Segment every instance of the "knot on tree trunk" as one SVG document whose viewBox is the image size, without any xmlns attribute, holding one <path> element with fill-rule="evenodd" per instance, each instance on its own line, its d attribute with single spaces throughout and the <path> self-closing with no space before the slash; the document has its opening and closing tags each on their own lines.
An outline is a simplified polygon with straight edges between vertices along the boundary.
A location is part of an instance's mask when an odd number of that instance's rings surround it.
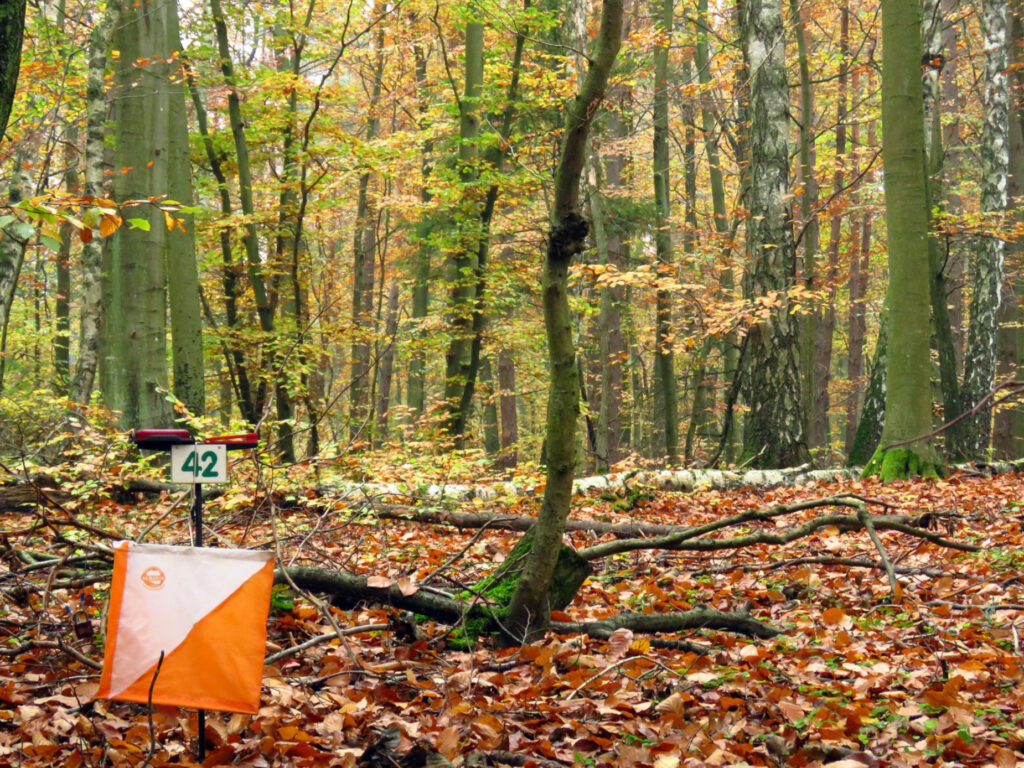
<svg viewBox="0 0 1024 768">
<path fill-rule="evenodd" d="M 549 245 L 549 259 L 567 259 L 583 250 L 585 239 L 589 231 L 589 224 L 585 218 L 574 212 L 569 212 L 557 225 L 552 228 Z"/>
</svg>

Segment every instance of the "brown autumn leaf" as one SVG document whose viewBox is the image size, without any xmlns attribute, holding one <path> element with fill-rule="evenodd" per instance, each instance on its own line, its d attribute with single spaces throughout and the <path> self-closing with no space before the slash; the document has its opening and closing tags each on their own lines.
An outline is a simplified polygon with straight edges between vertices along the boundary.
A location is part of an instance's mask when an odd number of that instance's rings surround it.
<svg viewBox="0 0 1024 768">
<path fill-rule="evenodd" d="M 612 632 L 608 639 L 608 659 L 613 663 L 622 659 L 629 650 L 634 637 L 633 631 L 626 628 L 618 628 Z"/>
<path fill-rule="evenodd" d="M 412 595 L 419 591 L 418 585 L 411 578 L 404 576 L 397 580 L 397 585 L 402 595 L 407 597 Z"/>
</svg>

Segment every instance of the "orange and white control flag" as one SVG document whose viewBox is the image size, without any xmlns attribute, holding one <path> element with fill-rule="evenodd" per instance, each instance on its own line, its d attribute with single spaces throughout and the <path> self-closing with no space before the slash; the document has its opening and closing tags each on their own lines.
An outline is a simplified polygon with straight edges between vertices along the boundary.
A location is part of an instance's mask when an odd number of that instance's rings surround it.
<svg viewBox="0 0 1024 768">
<path fill-rule="evenodd" d="M 152 694 L 152 703 L 206 709 L 254 713 L 258 711 L 266 640 L 266 623 L 273 580 L 273 558 L 269 552 L 151 545 L 122 541 L 115 546 L 104 663 L 97 697 L 146 703 L 151 699 L 149 691 L 161 651 L 165 655 Z"/>
</svg>

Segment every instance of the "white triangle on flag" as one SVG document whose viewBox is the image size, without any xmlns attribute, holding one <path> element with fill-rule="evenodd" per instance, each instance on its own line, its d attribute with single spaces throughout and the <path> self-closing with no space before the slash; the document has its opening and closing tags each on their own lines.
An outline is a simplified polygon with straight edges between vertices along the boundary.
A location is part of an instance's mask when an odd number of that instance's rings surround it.
<svg viewBox="0 0 1024 768">
<path fill-rule="evenodd" d="M 114 696 L 126 689 L 157 662 L 162 651 L 166 657 L 181 644 L 195 625 L 220 605 L 249 579 L 263 568 L 272 557 L 269 552 L 140 544 L 132 542 L 119 542 L 116 546 L 128 545 L 124 586 L 110 681 L 110 695 Z"/>
</svg>

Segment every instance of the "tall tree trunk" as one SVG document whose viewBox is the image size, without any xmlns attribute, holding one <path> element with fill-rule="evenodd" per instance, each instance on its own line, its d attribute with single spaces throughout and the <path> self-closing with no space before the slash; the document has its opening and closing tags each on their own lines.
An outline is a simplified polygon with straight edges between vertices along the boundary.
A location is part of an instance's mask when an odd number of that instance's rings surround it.
<svg viewBox="0 0 1024 768">
<path fill-rule="evenodd" d="M 471 330 L 468 360 L 464 360 L 456 380 L 462 385 L 454 420 L 449 422 L 449 433 L 460 436 L 465 430 L 465 423 L 471 410 L 482 353 L 482 348 L 487 322 L 487 308 L 485 304 L 490 243 L 490 229 L 499 192 L 499 186 L 493 182 L 487 189 L 479 209 L 479 220 L 475 231 L 476 253 L 472 273 L 475 283 L 472 292 Z M 511 75 L 506 95 L 506 105 L 500 119 L 492 117 L 489 122 L 499 124 L 498 141 L 487 147 L 483 154 L 484 165 L 497 176 L 501 175 L 510 140 L 519 94 L 519 80 L 525 35 L 521 30 L 517 35 L 511 67 Z M 526 0 L 523 6 L 528 9 L 531 3 Z"/>
<path fill-rule="evenodd" d="M 957 378 L 956 343 L 950 317 L 948 298 L 950 293 L 948 276 L 949 254 L 942 252 L 942 247 L 939 221 L 945 198 L 943 181 L 945 158 L 943 147 L 942 106 L 940 75 L 946 58 L 943 53 L 943 21 L 940 0 L 925 0 L 923 6 L 922 36 L 925 53 L 922 74 L 924 97 L 925 131 L 928 177 L 928 209 L 930 213 L 929 252 L 931 300 L 934 341 L 938 356 L 940 388 L 943 402 L 943 421 L 952 422 L 961 414 L 960 389 Z M 963 427 L 961 423 L 946 433 L 946 452 L 951 455 L 959 452 Z"/>
<path fill-rule="evenodd" d="M 827 281 L 823 280 L 817 263 L 820 237 L 816 208 L 818 197 L 814 124 L 814 104 L 808 55 L 808 33 L 799 0 L 791 0 L 790 11 L 796 42 L 800 78 L 799 159 L 799 182 L 802 189 L 799 195 L 803 253 L 802 264 L 802 280 L 808 290 L 821 289 Z M 815 451 L 827 445 L 827 371 L 820 370 L 818 351 L 820 339 L 826 332 L 825 324 L 828 311 L 826 306 L 816 306 L 803 316 L 800 331 L 800 357 L 802 365 L 802 392 L 805 440 L 809 450 Z M 845 62 L 841 62 L 840 83 L 843 83 Z M 841 120 L 837 127 L 837 136 L 842 124 Z"/>
<path fill-rule="evenodd" d="M 498 369 L 499 409 L 501 422 L 500 439 L 501 454 L 497 465 L 504 468 L 517 466 L 518 423 L 517 404 L 515 390 L 515 370 L 514 361 L 509 350 L 504 349 L 498 352 Z"/>
<path fill-rule="evenodd" d="M 961 50 L 957 23 L 944 23 L 941 30 L 941 49 L 947 53 L 941 73 L 941 99 L 944 106 L 942 124 L 942 161 L 945 183 L 945 211 L 953 217 L 964 214 L 965 202 L 961 195 L 957 181 L 966 170 L 965 165 L 971 157 L 964 145 L 961 117 L 967 109 L 958 85 L 960 61 L 957 52 Z M 959 371 L 962 365 L 965 342 L 965 314 L 966 252 L 960 241 L 954 240 L 943 254 L 944 275 L 947 286 L 947 303 L 953 342 L 953 369 Z M 943 19 L 953 19 L 959 12 L 959 0 L 940 0 L 939 12 Z"/>
<path fill-rule="evenodd" d="M 378 404 L 376 410 L 377 423 L 373 442 L 377 448 L 389 439 L 389 427 L 391 395 L 397 338 L 399 286 L 393 281 L 389 287 L 384 336 L 385 347 L 382 353 L 378 374 Z"/>
<path fill-rule="evenodd" d="M 58 253 L 56 267 L 57 294 L 55 298 L 54 373 L 54 391 L 62 397 L 70 397 L 70 341 L 71 269 L 71 247 L 74 229 L 70 222 L 63 222 L 61 229 L 61 245 Z M 69 125 L 64 132 L 64 186 L 68 194 L 78 197 L 81 193 L 81 185 L 78 169 L 78 155 L 77 151 L 78 135 L 77 125 Z"/>
<path fill-rule="evenodd" d="M 20 67 L 26 0 L 8 0 L 0 5 L 0 141 L 4 137 L 16 89 Z"/>
<path fill-rule="evenodd" d="M 227 26 L 220 0 L 210 0 L 210 13 L 213 21 L 221 71 L 228 90 L 228 116 L 235 149 L 239 192 L 239 204 L 245 220 L 242 240 L 244 245 L 246 266 L 262 334 L 269 339 L 275 331 L 273 303 L 268 292 L 259 250 L 259 244 L 255 221 L 252 177 L 248 144 L 228 38 Z M 253 399 L 253 414 L 257 419 L 261 416 L 266 395 L 266 381 L 261 379 Z"/>
<path fill-rule="evenodd" d="M 1010 29 L 1008 45 L 1011 56 L 1010 70 L 1013 74 L 1010 88 L 1015 97 L 1011 103 L 1009 126 L 1009 173 L 1007 187 L 1009 204 L 1018 225 L 1024 224 L 1024 114 L 1021 109 L 1024 104 L 1024 12 L 1019 7 L 1010 11 L 1009 19 Z M 1022 316 L 1020 302 L 1024 287 L 1024 280 L 1017 274 L 1012 281 L 1008 280 L 1004 286 L 997 348 L 998 362 L 997 375 L 1000 381 L 1016 377 L 1017 366 L 1024 360 L 1024 336 L 1019 327 Z M 1004 408 L 995 413 L 993 444 L 997 458 L 1015 459 L 1024 453 L 1024 420 L 1018 408 Z M 1020 241 L 1007 245 L 1012 260 L 1017 264 L 1024 251 L 1024 245 Z"/>
<path fill-rule="evenodd" d="M 573 257 L 583 249 L 589 225 L 580 214 L 579 183 L 587 148 L 587 139 L 591 122 L 603 99 L 611 71 L 621 43 L 623 9 L 622 0 L 603 0 L 595 51 L 579 92 L 568 107 L 554 187 L 553 207 L 542 284 L 542 291 L 546 333 L 548 339 L 550 384 L 547 411 L 546 437 L 548 458 L 545 491 L 532 546 L 510 604 L 507 627 L 513 638 L 527 643 L 542 633 L 549 619 L 548 596 L 570 506 L 576 462 L 575 435 L 580 406 L 574 344 L 568 298 L 568 270 Z"/>
<path fill-rule="evenodd" d="M 501 447 L 500 443 L 496 397 L 492 368 L 490 358 L 485 356 L 480 361 L 480 379 L 484 398 L 483 413 L 483 432 L 485 449 L 488 455 L 494 457 L 498 455 Z"/>
<path fill-rule="evenodd" d="M 829 383 L 832 379 L 833 340 L 836 323 L 836 296 L 839 279 L 842 226 L 845 217 L 837 210 L 830 219 L 828 252 L 824 278 L 819 285 L 824 291 L 825 298 L 821 305 L 813 345 L 813 361 L 812 365 L 814 386 L 812 404 L 813 417 L 811 421 L 814 433 L 808 442 L 823 448 L 827 457 L 831 455 L 829 421 L 830 398 Z M 848 3 L 844 3 L 840 13 L 840 57 L 836 98 L 837 119 L 835 133 L 836 151 L 835 168 L 833 174 L 833 195 L 837 201 L 842 197 L 846 178 L 845 167 L 848 160 L 847 131 L 848 112 L 849 48 L 849 21 L 850 15 Z"/>
<path fill-rule="evenodd" d="M 789 195 L 788 88 L 786 72 L 783 14 L 780 0 L 748 0 L 744 6 L 745 56 L 750 78 L 750 183 L 747 230 L 749 263 L 745 292 L 749 300 L 765 299 L 773 305 L 767 318 L 756 323 L 748 331 L 744 379 L 749 412 L 745 428 L 745 455 L 759 467 L 779 467 L 800 465 L 809 459 L 804 434 L 798 355 L 797 321 L 791 311 L 789 292 L 795 281 L 795 253 Z"/>
<path fill-rule="evenodd" d="M 670 281 L 673 276 L 670 167 L 668 145 L 669 112 L 668 107 L 668 55 L 673 29 L 673 0 L 662 0 L 659 36 L 654 52 L 655 76 L 653 107 L 653 179 L 655 210 L 655 240 L 659 281 Z M 658 431 L 665 439 L 661 447 L 664 458 L 671 464 L 678 462 L 678 440 L 677 389 L 674 370 L 674 333 L 672 325 L 671 290 L 660 285 L 656 290 L 655 373 L 657 395 Z"/>
<path fill-rule="evenodd" d="M 621 457 L 620 439 L 622 430 L 621 404 L 625 393 L 623 375 L 625 349 L 622 336 L 621 317 L 624 289 L 620 286 L 602 285 L 599 290 L 600 303 L 597 323 L 599 378 L 596 437 L 597 470 L 606 473 Z M 593 151 L 590 159 L 591 181 L 588 190 L 594 237 L 599 263 L 621 271 L 625 265 L 628 252 L 622 217 L 614 217 L 608 209 L 610 201 L 615 200 L 621 191 L 625 158 L 617 148 L 601 157 Z M 626 125 L 618 113 L 608 115 L 608 134 L 613 146 L 626 137 Z"/>
<path fill-rule="evenodd" d="M 882 89 L 883 151 L 889 271 L 888 306 L 889 332 L 887 356 L 885 421 L 880 445 L 865 470 L 867 474 L 878 474 L 884 480 L 921 474 L 935 474 L 940 464 L 930 440 L 924 437 L 931 430 L 929 287 L 921 278 L 928 268 L 928 219 L 925 162 L 924 120 L 920 78 L 921 52 L 921 5 L 903 0 L 882 0 L 883 30 Z"/>
<path fill-rule="evenodd" d="M 373 426 L 368 421 L 370 417 L 371 364 L 372 342 L 376 326 L 373 300 L 377 251 L 377 214 L 370 189 L 371 173 L 367 168 L 359 177 L 353 248 L 352 325 L 355 336 L 352 345 L 350 387 L 350 430 L 353 438 L 359 436 L 364 428 Z M 367 109 L 368 114 L 365 139 L 368 144 L 376 138 L 379 124 L 378 109 L 381 95 L 384 60 L 384 36 L 381 30 L 376 39 L 377 55 L 373 66 L 371 94 Z"/>
<path fill-rule="evenodd" d="M 98 199 L 105 198 L 105 179 L 103 171 L 105 126 L 108 109 L 106 96 L 105 75 L 110 38 L 117 13 L 116 4 L 109 3 L 95 24 L 89 39 L 89 58 L 86 85 L 86 129 L 84 189 L 86 195 Z M 71 386 L 71 397 L 77 403 L 89 403 L 98 370 L 104 312 L 102 287 L 103 247 L 101 241 L 94 239 L 82 245 L 81 262 L 78 354 Z"/>
<path fill-rule="evenodd" d="M 484 28 L 481 22 L 474 20 L 467 23 L 465 34 L 465 67 L 464 92 L 459 104 L 460 114 L 459 169 L 462 187 L 460 205 L 454 213 L 453 225 L 458 235 L 448 266 L 448 276 L 451 286 L 448 323 L 451 335 L 446 355 L 444 398 L 448 409 L 447 428 L 451 435 L 461 439 L 468 414 L 462 411 L 463 394 L 467 385 L 466 375 L 470 362 L 472 339 L 472 319 L 476 296 L 477 258 L 481 239 L 478 195 L 475 187 L 478 176 L 477 159 L 479 154 L 480 106 L 484 69 Z"/>
<path fill-rule="evenodd" d="M 166 228 L 163 253 L 167 271 L 173 381 L 173 393 L 195 416 L 204 416 L 206 403 L 203 346 L 203 332 L 198 269 L 195 248 L 195 222 L 192 213 L 176 211 L 171 214 L 174 223 Z M 193 182 L 186 108 L 185 83 L 180 70 L 181 47 L 177 6 L 175 1 L 168 6 L 165 36 L 166 59 L 173 61 L 167 72 L 167 146 L 163 164 L 155 163 L 153 167 L 155 190 L 187 207 L 193 205 Z"/>
<path fill-rule="evenodd" d="M 414 417 L 422 416 L 425 405 L 426 355 L 422 345 L 428 336 L 423 326 L 428 314 L 431 259 L 434 248 L 429 239 L 434 227 L 433 216 L 425 214 L 417 229 L 417 247 L 412 296 L 412 318 L 416 342 L 410 354 L 408 370 L 407 403 Z M 416 81 L 420 91 L 419 114 L 422 129 L 427 129 L 425 117 L 428 105 L 424 92 L 427 79 L 427 58 L 422 46 L 416 44 L 413 48 L 416 70 Z M 433 197 L 429 185 L 432 164 L 433 140 L 428 138 L 423 143 L 421 153 L 421 200 L 426 209 Z"/>
<path fill-rule="evenodd" d="M 223 335 L 222 348 L 236 402 L 242 417 L 247 423 L 255 425 L 260 419 L 243 345 L 237 339 L 242 330 L 240 323 L 238 306 L 239 292 L 239 274 L 233 253 L 233 241 L 231 229 L 227 227 L 220 227 L 219 240 L 221 256 L 221 283 L 224 306 L 224 318 L 227 328 Z M 232 215 L 233 207 L 226 174 L 209 131 L 207 111 L 201 99 L 198 85 L 193 74 L 189 70 L 187 78 L 197 124 L 208 162 L 217 184 L 220 214 L 227 221 Z"/>
<path fill-rule="evenodd" d="M 0 339 L 0 395 L 4 389 L 4 376 L 6 365 L 6 341 L 12 305 L 23 263 L 26 249 L 35 232 L 33 226 L 15 219 L 0 230 Z M 27 155 L 20 151 L 13 156 L 8 195 L 8 202 L 13 205 L 30 196 L 33 187 L 27 169 Z"/>
<path fill-rule="evenodd" d="M 735 288 L 732 263 L 733 240 L 729 222 L 719 140 L 721 132 L 717 126 L 709 92 L 712 80 L 710 62 L 709 39 L 708 0 L 698 0 L 698 32 L 694 55 L 698 78 L 701 88 L 701 117 L 711 197 L 716 250 L 721 250 L 720 261 L 723 265 L 720 274 L 719 283 L 724 296 L 732 298 Z M 739 346 L 735 332 L 724 336 L 719 346 L 722 363 L 721 380 L 727 384 L 732 381 L 738 366 L 738 352 Z M 736 443 L 732 435 L 724 434 L 720 437 L 726 446 L 725 460 L 730 463 L 736 456 Z M 694 416 L 699 412 L 697 407 L 699 397 L 694 398 Z M 713 386 L 715 381 L 708 381 L 707 388 Z M 712 400 L 711 393 L 704 398 Z"/>
<path fill-rule="evenodd" d="M 1008 139 L 1009 102 L 1008 95 L 1007 3 L 1003 0 L 982 0 L 982 24 L 985 41 L 984 119 L 981 146 L 981 212 L 991 216 L 991 229 L 977 244 L 971 271 L 972 294 L 967 349 L 964 368 L 963 403 L 965 410 L 977 407 L 994 386 L 996 355 L 996 341 L 1003 270 L 1004 242 L 998 235 L 1007 202 L 1007 179 L 1009 162 Z M 987 454 L 991 436 L 991 406 L 984 406 L 965 419 L 963 446 L 971 457 L 982 458 Z"/>
<path fill-rule="evenodd" d="M 304 400 L 309 403 L 306 373 L 289 374 L 289 369 L 295 367 L 304 372 L 306 360 L 302 345 L 305 321 L 304 289 L 301 276 L 302 259 L 306 252 L 304 225 L 304 209 L 306 201 L 303 166 L 298 156 L 303 149 L 298 107 L 298 85 L 302 78 L 302 54 L 305 42 L 304 29 L 308 27 L 313 7 L 311 2 L 304 24 L 295 19 L 293 8 L 289 27 L 292 31 L 290 50 L 277 51 L 278 71 L 290 78 L 282 144 L 282 187 L 279 195 L 277 235 L 275 241 L 275 259 L 277 266 L 275 285 L 282 284 L 284 288 L 275 291 L 285 297 L 280 303 L 279 329 L 275 345 L 274 364 L 278 439 L 276 445 L 284 462 L 294 462 L 296 457 L 294 426 L 296 414 L 295 402 Z M 316 414 L 309 413 L 309 421 L 315 431 Z"/>
<path fill-rule="evenodd" d="M 122 227 L 115 236 L 108 275 L 106 306 L 120 305 L 121 322 L 107 324 L 111 344 L 106 354 L 113 376 L 106 378 L 104 396 L 110 408 L 121 411 L 121 425 L 127 428 L 170 427 L 175 419 L 164 394 L 170 386 L 167 359 L 167 229 L 163 210 L 145 203 L 125 208 L 125 218 L 146 219 L 147 229 Z M 115 198 L 121 203 L 168 194 L 171 116 L 170 78 L 172 73 L 171 54 L 177 41 L 177 9 L 174 1 L 158 0 L 147 6 L 121 0 L 112 44 L 120 53 L 115 69 L 116 98 L 115 167 L 127 170 L 114 178 Z"/>
<path fill-rule="evenodd" d="M 849 283 L 848 338 L 848 376 L 850 384 L 850 393 L 846 408 L 845 453 L 849 459 L 853 453 L 861 411 L 862 393 L 865 389 L 864 374 L 864 350 L 866 334 L 866 307 L 867 283 L 870 272 L 870 260 L 873 214 L 869 207 L 864 207 L 851 223 L 851 239 L 849 251 L 851 270 Z M 860 146 L 860 123 L 854 122 L 852 128 L 851 142 L 854 147 Z M 876 133 L 875 124 L 872 120 L 868 126 L 867 147 L 874 148 Z M 869 459 L 877 444 L 877 437 L 874 442 L 864 451 L 866 455 L 857 463 L 862 465 Z M 852 197 L 855 204 L 859 202 L 860 195 L 855 191 Z M 878 436 L 881 432 L 881 418 L 878 422 Z M 859 175 L 859 170 L 855 165 L 853 172 Z M 854 92 L 859 92 L 855 79 Z M 884 408 L 884 396 L 880 402 Z"/>
</svg>

